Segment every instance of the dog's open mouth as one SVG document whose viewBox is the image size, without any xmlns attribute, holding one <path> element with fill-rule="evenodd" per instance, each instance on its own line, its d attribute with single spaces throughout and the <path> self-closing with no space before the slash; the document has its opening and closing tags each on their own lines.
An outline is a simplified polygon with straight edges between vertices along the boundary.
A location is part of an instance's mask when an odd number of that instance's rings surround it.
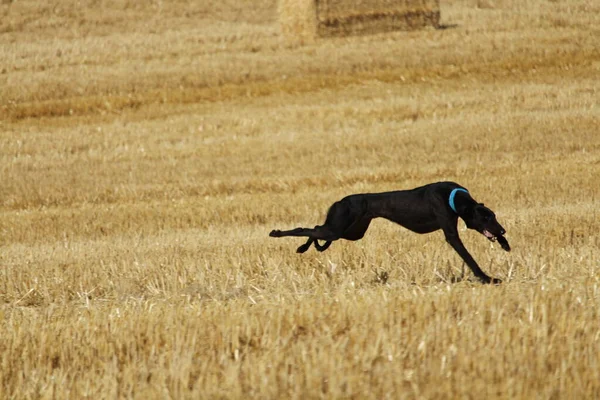
<svg viewBox="0 0 600 400">
<path fill-rule="evenodd" d="M 482 232 L 483 235 L 491 241 L 494 242 L 498 241 L 500 245 L 504 250 L 509 251 L 511 250 L 510 245 L 509 245 L 507 240 L 502 235 L 496 236 L 487 230 L 484 229 Z"/>
<path fill-rule="evenodd" d="M 482 233 L 483 233 L 483 235 L 487 237 L 489 240 L 493 242 L 496 241 L 497 237 L 487 230 L 484 229 Z"/>
</svg>

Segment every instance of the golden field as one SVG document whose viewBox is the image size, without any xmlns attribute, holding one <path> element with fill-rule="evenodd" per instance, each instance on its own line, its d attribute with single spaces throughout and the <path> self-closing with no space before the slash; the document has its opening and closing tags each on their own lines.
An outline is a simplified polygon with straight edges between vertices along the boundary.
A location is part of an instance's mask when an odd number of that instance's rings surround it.
<svg viewBox="0 0 600 400">
<path fill-rule="evenodd" d="M 442 28 L 294 42 L 282 38 L 275 0 L 204 1 L 60 0 L 50 5 L 32 0 L 6 0 L 0 4 L 0 399 L 78 398 L 216 398 L 571 399 L 600 398 L 600 222 L 598 210 L 600 167 L 600 3 L 590 0 L 466 0 L 441 2 Z M 269 239 L 268 231 L 320 224 L 330 204 L 350 193 L 405 189 L 440 180 L 455 180 L 497 213 L 514 250 L 508 254 L 459 222 L 463 241 L 485 272 L 505 280 L 501 286 L 486 286 L 467 279 L 452 284 L 464 269 L 458 255 L 444 241 L 442 232 L 419 236 L 384 220 L 375 220 L 363 241 L 336 241 L 327 252 L 294 253 L 302 238 Z"/>
</svg>

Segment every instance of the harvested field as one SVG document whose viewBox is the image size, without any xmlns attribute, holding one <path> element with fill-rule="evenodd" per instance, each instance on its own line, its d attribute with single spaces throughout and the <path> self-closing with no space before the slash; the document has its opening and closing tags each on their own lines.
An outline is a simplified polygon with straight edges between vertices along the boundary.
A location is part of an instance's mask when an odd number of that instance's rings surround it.
<svg viewBox="0 0 600 400">
<path fill-rule="evenodd" d="M 189 1 L 61 0 L 49 5 L 30 0 L 0 3 L 0 392 L 4 398 L 378 398 L 428 399 L 451 398 L 600 398 L 600 305 L 598 184 L 600 177 L 600 54 L 599 3 L 595 1 L 505 0 L 440 2 L 443 29 L 312 40 L 293 44 L 282 37 L 275 0 L 203 2 Z M 347 194 L 401 189 L 441 180 L 455 180 L 495 211 L 514 250 L 508 254 L 459 222 L 464 243 L 485 271 L 506 281 L 495 288 L 467 280 L 451 283 L 463 270 L 462 262 L 438 232 L 421 236 L 382 220 L 374 221 L 364 240 L 335 242 L 327 252 L 294 253 L 301 239 L 267 237 L 271 229 L 320 224 L 329 205 Z"/>
</svg>

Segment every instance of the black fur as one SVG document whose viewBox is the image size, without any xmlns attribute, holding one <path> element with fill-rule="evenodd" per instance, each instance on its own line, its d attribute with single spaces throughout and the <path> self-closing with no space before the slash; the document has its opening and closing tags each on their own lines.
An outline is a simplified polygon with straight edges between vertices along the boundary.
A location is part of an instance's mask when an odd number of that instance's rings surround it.
<svg viewBox="0 0 600 400">
<path fill-rule="evenodd" d="M 429 233 L 441 229 L 444 233 L 446 240 L 458 253 L 479 280 L 485 283 L 502 283 L 499 279 L 490 277 L 483 272 L 464 246 L 459 236 L 457 228 L 458 216 L 464 220 L 468 228 L 476 230 L 492 241 L 497 240 L 504 250 L 510 251 L 509 244 L 503 235 L 507 232 L 498 222 L 494 213 L 482 204 L 477 202 L 465 191 L 455 191 L 454 203 L 456 212 L 450 207 L 449 200 L 451 192 L 457 188 L 465 189 L 453 182 L 437 182 L 413 189 L 378 193 L 355 194 L 346 197 L 332 205 L 329 210 L 324 224 L 309 228 L 298 228 L 286 231 L 274 230 L 269 233 L 271 237 L 297 236 L 310 238 L 296 251 L 303 254 L 313 244 L 318 251 L 326 250 L 337 239 L 358 240 L 362 238 L 367 230 L 372 219 L 380 217 L 387 219 L 419 234 Z M 318 240 L 326 241 L 323 245 L 318 244 Z"/>
</svg>

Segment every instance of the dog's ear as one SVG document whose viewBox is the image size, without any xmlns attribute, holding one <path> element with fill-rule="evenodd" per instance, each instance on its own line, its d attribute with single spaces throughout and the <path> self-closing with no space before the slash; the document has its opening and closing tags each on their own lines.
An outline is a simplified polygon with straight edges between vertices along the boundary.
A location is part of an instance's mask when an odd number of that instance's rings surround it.
<svg viewBox="0 0 600 400">
<path fill-rule="evenodd" d="M 490 209 L 484 206 L 483 203 L 479 203 L 476 207 L 476 211 L 478 215 L 479 216 L 487 220 L 495 219 L 496 217 L 494 212 Z"/>
</svg>

